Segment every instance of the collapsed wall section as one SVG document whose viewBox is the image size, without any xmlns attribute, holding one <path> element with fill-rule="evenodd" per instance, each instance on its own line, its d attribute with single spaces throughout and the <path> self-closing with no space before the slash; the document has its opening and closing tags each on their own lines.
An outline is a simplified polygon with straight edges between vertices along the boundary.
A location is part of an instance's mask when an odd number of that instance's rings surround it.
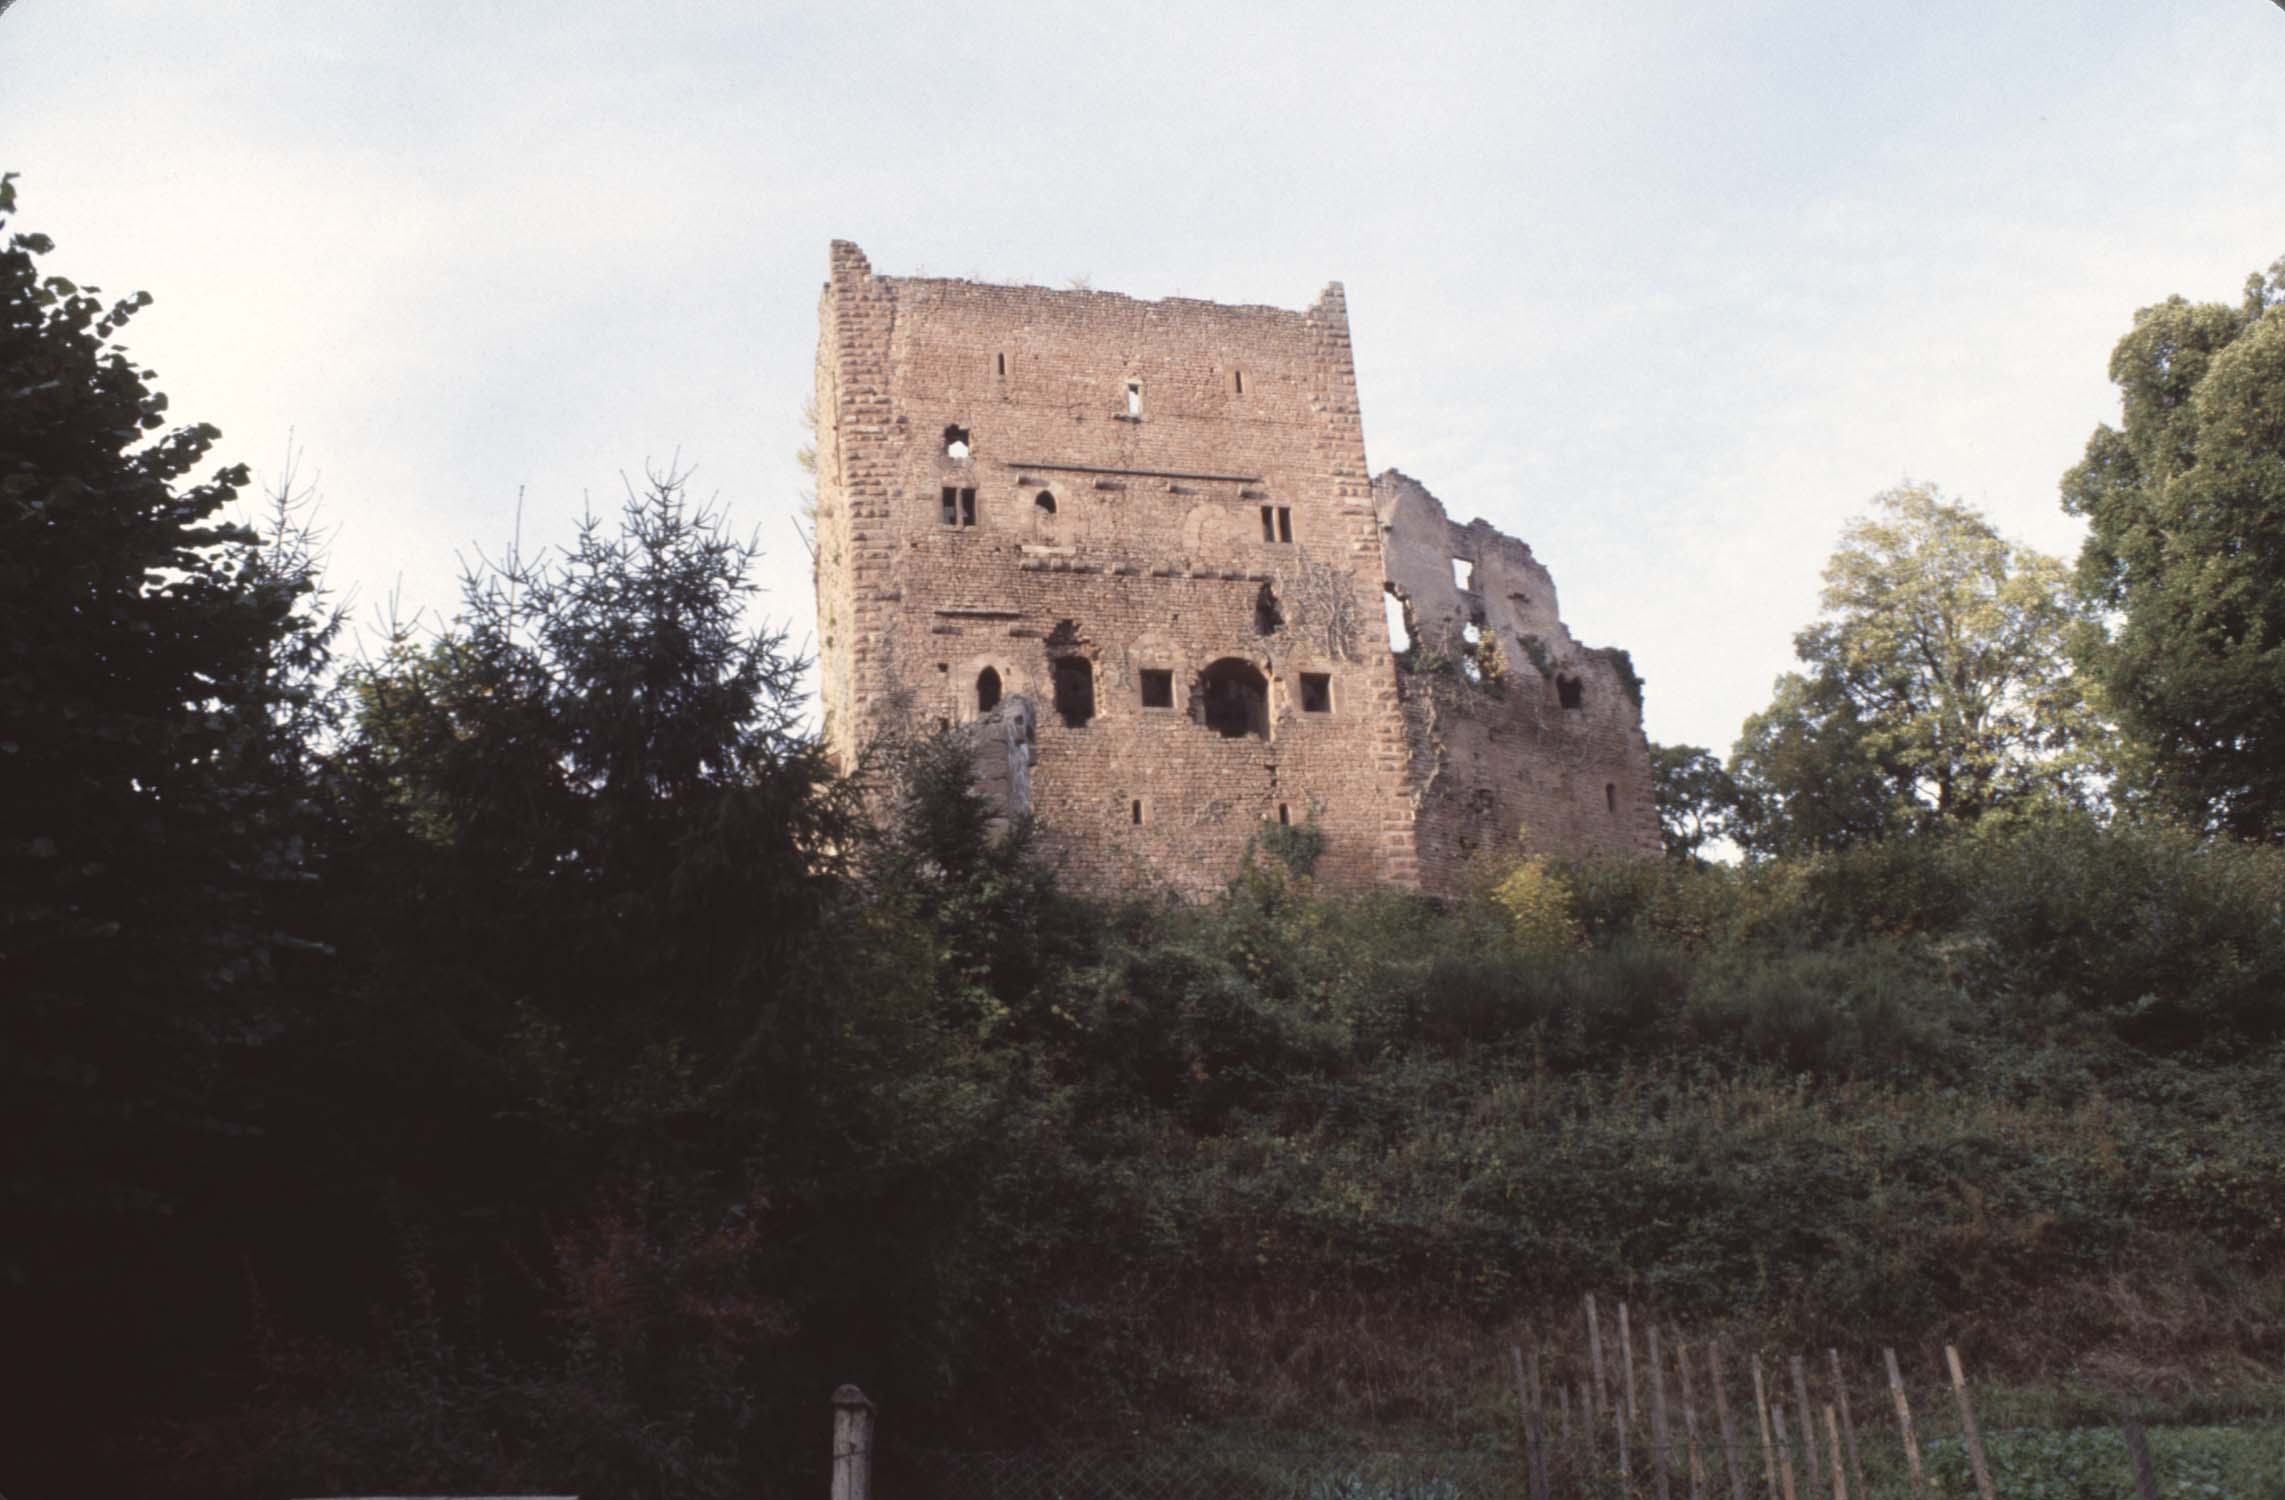
<svg viewBox="0 0 2285 1500">
<path fill-rule="evenodd" d="M 1477 857 L 1514 848 L 1520 832 L 1533 850 L 1571 855 L 1660 853 L 1647 741 L 1641 726 L 1641 684 L 1625 651 L 1581 647 L 1561 620 L 1552 577 L 1527 545 L 1482 522 L 1453 524 L 1438 499 L 1414 479 L 1391 469 L 1374 479 L 1374 500 L 1383 530 L 1387 586 L 1404 618 L 1396 648 L 1421 884 L 1431 889 L 1455 889 Z"/>
</svg>

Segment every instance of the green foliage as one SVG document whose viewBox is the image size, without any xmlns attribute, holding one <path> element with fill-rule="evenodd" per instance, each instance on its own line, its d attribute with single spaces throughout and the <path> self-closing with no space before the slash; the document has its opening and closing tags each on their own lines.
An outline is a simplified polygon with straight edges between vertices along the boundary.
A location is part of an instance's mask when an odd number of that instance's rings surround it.
<svg viewBox="0 0 2285 1500">
<path fill-rule="evenodd" d="M 179 1365 L 164 1353 L 122 1372 L 86 1337 L 89 1327 L 164 1317 L 188 1263 L 207 1269 L 210 1246 L 175 1243 L 187 1204 L 214 1201 L 216 1176 L 242 1171 L 253 1106 L 235 1089 L 239 1071 L 274 1030 L 275 970 L 295 952 L 310 819 L 304 747 L 310 678 L 322 670 L 327 632 L 303 608 L 312 580 L 299 559 L 265 556 L 260 536 L 226 518 L 248 476 L 241 465 L 207 467 L 216 428 L 169 425 L 167 399 L 119 340 L 151 297 L 113 299 L 41 268 L 52 242 L 8 227 L 17 202 L 12 178 L 0 178 L 0 641 L 0 1121 L 0 1195 L 11 1228 L 0 1234 L 0 1313 L 18 1363 L 41 1377 L 0 1419 L 0 1450 L 27 1452 L 38 1434 L 92 1403 L 138 1399 Z"/>
<path fill-rule="evenodd" d="M 1906 486 L 1875 497 L 1879 514 L 1852 522 L 1824 571 L 1823 619 L 1796 636 L 1796 651 L 1809 670 L 1781 678 L 1771 707 L 1747 721 L 1732 766 L 1745 795 L 1740 831 L 1747 849 L 1761 853 L 1833 847 L 1910 828 L 1977 819 L 1997 809 L 2083 800 L 2084 746 L 2094 726 L 2067 664 L 2066 649 L 2079 619 L 2061 562 L 2005 541 L 1979 513 L 1947 501 L 1931 486 Z"/>
<path fill-rule="evenodd" d="M 1702 859 L 1701 849 L 1731 836 L 1741 794 L 1735 781 L 1717 757 L 1700 746 L 1650 744 L 1654 796 L 1665 851 L 1671 859 L 1690 861 Z"/>
<path fill-rule="evenodd" d="M 2285 260 L 2249 279 L 2242 305 L 2192 304 L 2177 296 L 2140 311 L 2113 353 L 2109 371 L 2123 398 L 2122 426 L 2098 428 L 2063 485 L 2064 508 L 2089 522 L 2078 575 L 2090 599 L 2117 621 L 2110 634 L 2091 627 L 2080 639 L 2080 656 L 2105 709 L 2120 724 L 2127 787 L 2195 824 L 2253 838 L 2285 839 L 2285 540 L 2275 520 L 2285 502 Z"/>
</svg>

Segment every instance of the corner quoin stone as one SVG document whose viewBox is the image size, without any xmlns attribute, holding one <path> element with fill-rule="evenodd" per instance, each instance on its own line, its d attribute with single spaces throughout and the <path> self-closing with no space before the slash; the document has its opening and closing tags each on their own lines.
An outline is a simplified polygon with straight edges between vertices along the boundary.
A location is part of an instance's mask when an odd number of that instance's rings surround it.
<svg viewBox="0 0 2285 1500">
<path fill-rule="evenodd" d="M 1459 526 L 1415 479 L 1367 469 L 1344 291 L 1334 282 L 1304 311 L 876 274 L 854 243 L 834 241 L 819 313 L 816 567 L 820 689 L 829 747 L 846 766 L 870 743 L 944 727 L 977 725 L 986 744 L 1023 754 L 1042 850 L 1081 888 L 1210 894 L 1227 880 L 1264 824 L 1313 822 L 1324 838 L 1321 879 L 1453 890 L 1477 854 L 1512 846 L 1521 828 L 1540 851 L 1655 855 L 1660 849 L 1638 683 L 1624 652 L 1581 648 L 1560 621 L 1552 579 L 1527 546 L 1480 521 Z M 1027 706 L 1029 740 L 1016 752 L 1006 704 Z M 1393 640 L 1384 605 L 1411 637 Z"/>
</svg>

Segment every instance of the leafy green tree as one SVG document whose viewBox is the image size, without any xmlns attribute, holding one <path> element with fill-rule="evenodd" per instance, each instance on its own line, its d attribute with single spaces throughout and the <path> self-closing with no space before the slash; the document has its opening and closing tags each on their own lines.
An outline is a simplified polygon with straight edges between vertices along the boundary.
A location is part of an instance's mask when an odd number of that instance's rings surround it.
<svg viewBox="0 0 2285 1500">
<path fill-rule="evenodd" d="M 1805 671 L 1780 678 L 1771 707 L 1747 721 L 1732 762 L 1742 793 L 1744 843 L 1760 853 L 1837 846 L 1908 828 L 1974 821 L 1996 809 L 2086 798 L 2094 722 L 2069 670 L 2067 647 L 2080 618 L 2061 562 L 2007 541 L 1977 511 L 1948 501 L 1933 486 L 1909 485 L 1876 496 L 1877 514 L 1851 522 L 1824 572 L 1823 618 L 1794 638 Z"/>
<path fill-rule="evenodd" d="M 1737 812 L 1739 788 L 1720 758 L 1701 746 L 1653 744 L 1650 748 L 1654 795 L 1664 846 L 1669 858 L 1697 861 L 1705 847 L 1730 835 Z"/>
<path fill-rule="evenodd" d="M 2285 839 L 2285 259 L 2250 279 L 2241 305 L 2193 304 L 2178 296 L 2140 311 L 2113 353 L 2109 371 L 2123 398 L 2122 425 L 2097 428 L 2082 460 L 2063 480 L 2063 506 L 2090 524 L 2078 575 L 2093 603 L 2113 614 L 2113 629 L 2088 632 L 2080 654 L 2106 709 L 2121 726 L 2127 786 L 2191 823 L 2249 838 Z"/>
<path fill-rule="evenodd" d="M 312 586 L 306 554 L 266 555 L 255 533 L 226 519 L 248 475 L 241 465 L 202 470 L 219 432 L 207 424 L 169 428 L 166 399 L 118 340 L 150 296 L 113 300 L 40 268 L 50 240 L 15 232 L 0 250 L 0 821 L 0 1313 L 18 1363 L 41 1377 L 0 1419 L 0 1450 L 40 1454 L 85 1411 L 133 1412 L 182 1367 L 168 1354 L 191 1317 L 177 1300 L 186 1270 L 214 1247 L 180 1238 L 185 1204 L 209 1195 L 251 1124 L 227 1090 L 237 1057 L 266 1035 L 272 961 L 282 949 L 277 896 L 306 874 L 300 844 L 307 764 L 292 746 L 323 674 L 324 636 L 301 610 Z M 147 1345 L 89 1335 L 94 1327 L 151 1329 Z M 0 177 L 0 228 L 16 210 L 13 177 Z"/>
</svg>

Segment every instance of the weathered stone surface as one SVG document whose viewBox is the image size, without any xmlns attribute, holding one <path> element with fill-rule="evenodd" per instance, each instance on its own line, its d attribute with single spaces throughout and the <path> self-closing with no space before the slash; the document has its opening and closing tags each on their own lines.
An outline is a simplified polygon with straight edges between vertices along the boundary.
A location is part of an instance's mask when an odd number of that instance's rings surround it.
<svg viewBox="0 0 2285 1500">
<path fill-rule="evenodd" d="M 1399 474 L 1368 480 L 1344 295 L 1335 283 L 1306 311 L 875 275 L 856 246 L 836 241 L 823 298 L 817 377 L 819 662 L 829 743 L 845 759 L 882 734 L 993 719 L 974 739 L 981 778 L 1005 806 L 1027 793 L 1046 849 L 1083 886 L 1204 893 L 1225 881 L 1263 821 L 1314 819 L 1327 837 L 1320 875 L 1335 882 L 1451 885 L 1471 853 L 1528 826 L 1542 848 L 1656 851 L 1640 716 L 1612 656 L 1581 650 L 1556 618 L 1553 585 L 1525 547 L 1482 524 L 1452 527 L 1431 495 Z M 1408 598 L 1424 643 L 1462 636 L 1479 608 L 1506 661 L 1497 681 L 1478 684 L 1456 670 L 1401 670 L 1381 616 L 1384 584 Z M 1475 562 L 1481 586 L 1468 596 L 1453 585 L 1451 557 Z M 1547 676 L 1526 655 L 1525 636 L 1541 644 Z"/>
</svg>

